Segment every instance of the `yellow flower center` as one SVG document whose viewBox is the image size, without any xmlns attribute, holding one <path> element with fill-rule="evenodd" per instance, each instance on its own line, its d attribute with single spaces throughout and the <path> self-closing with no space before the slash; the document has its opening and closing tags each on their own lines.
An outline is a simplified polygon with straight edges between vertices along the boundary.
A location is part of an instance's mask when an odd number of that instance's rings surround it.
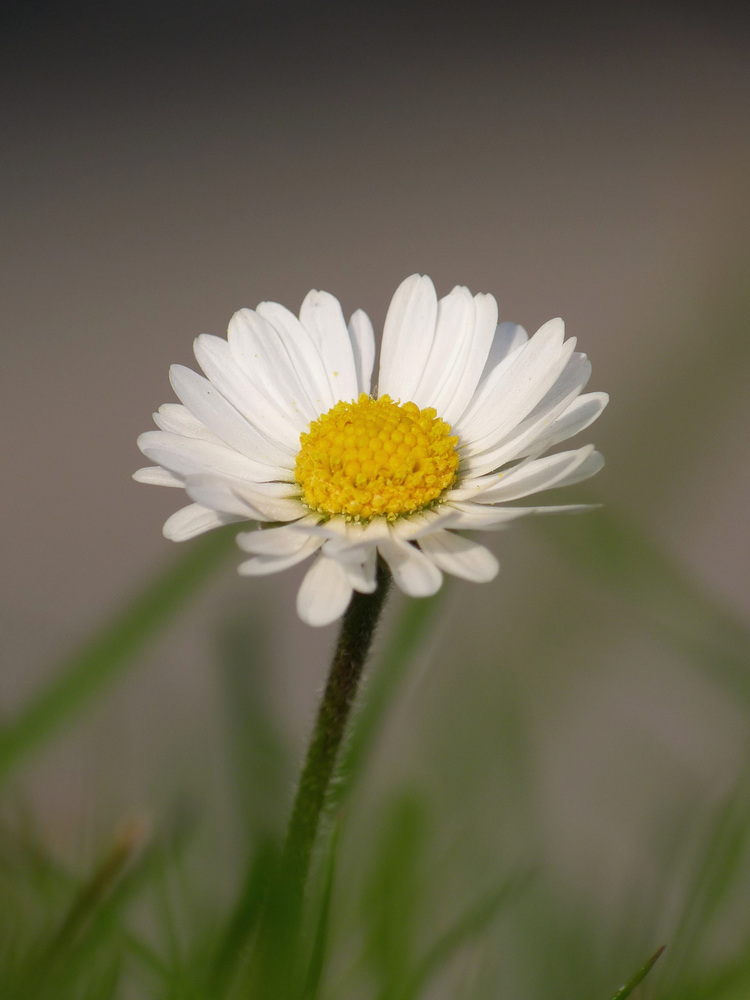
<svg viewBox="0 0 750 1000">
<path fill-rule="evenodd" d="M 456 447 L 459 438 L 450 435 L 450 425 L 438 418 L 434 408 L 421 409 L 413 402 L 395 403 L 386 395 L 376 399 L 362 393 L 356 402 L 340 402 L 310 424 L 309 431 L 301 434 L 295 476 L 303 491 L 303 501 L 311 509 L 330 515 L 343 515 L 350 520 L 367 520 L 377 515 L 385 515 L 390 521 L 430 506 L 454 483 L 459 463 Z"/>
</svg>

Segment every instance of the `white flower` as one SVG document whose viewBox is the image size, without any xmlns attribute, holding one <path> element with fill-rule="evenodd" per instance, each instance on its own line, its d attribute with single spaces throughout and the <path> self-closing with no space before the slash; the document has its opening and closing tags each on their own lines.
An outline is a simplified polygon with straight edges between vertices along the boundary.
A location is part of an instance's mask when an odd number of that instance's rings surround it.
<svg viewBox="0 0 750 1000">
<path fill-rule="evenodd" d="M 354 590 L 365 593 L 375 590 L 377 555 L 386 561 L 399 588 L 415 597 L 431 595 L 440 587 L 444 571 L 474 582 L 488 582 L 498 573 L 497 559 L 486 549 L 453 529 L 497 529 L 524 515 L 582 508 L 513 506 L 521 497 L 586 479 L 602 468 L 603 458 L 590 445 L 541 457 L 551 447 L 581 431 L 599 416 L 607 402 L 606 393 L 581 394 L 590 374 L 590 362 L 565 338 L 562 319 L 548 321 L 531 339 L 520 325 L 498 322 L 495 298 L 459 286 L 438 301 L 431 279 L 414 274 L 398 287 L 386 316 L 376 390 L 371 384 L 375 350 L 372 323 L 359 309 L 347 325 L 338 300 L 328 293 L 311 290 L 302 304 L 299 319 L 280 304 L 267 302 L 234 314 L 226 340 L 204 334 L 195 341 L 195 356 L 206 377 L 177 364 L 170 369 L 171 383 L 182 404 L 165 403 L 153 417 L 159 429 L 139 436 L 139 449 L 155 464 L 134 474 L 139 482 L 184 488 L 193 502 L 172 515 L 164 525 L 164 536 L 178 542 L 229 522 L 255 521 L 253 529 L 238 534 L 238 545 L 251 556 L 238 567 L 242 575 L 266 575 L 315 556 L 298 594 L 298 613 L 310 625 L 326 625 L 344 613 Z"/>
</svg>

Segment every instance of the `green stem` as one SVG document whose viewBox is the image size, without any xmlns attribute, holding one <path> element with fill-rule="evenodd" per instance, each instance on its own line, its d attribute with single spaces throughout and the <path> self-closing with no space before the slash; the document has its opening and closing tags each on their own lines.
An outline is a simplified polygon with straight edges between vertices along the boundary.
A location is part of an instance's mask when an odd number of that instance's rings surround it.
<svg viewBox="0 0 750 1000">
<path fill-rule="evenodd" d="M 391 582 L 390 572 L 384 564 L 379 563 L 376 590 L 370 594 L 355 593 L 343 620 L 338 641 L 295 800 L 287 833 L 282 862 L 291 898 L 301 900 L 307 879 L 312 852 L 337 756 L 373 637 Z"/>
<path fill-rule="evenodd" d="M 278 870 L 270 881 L 256 947 L 257 961 L 249 995 L 256 1000 L 298 1000 L 303 993 L 306 974 L 298 951 L 303 902 L 313 851 L 341 744 L 379 617 L 385 602 L 391 579 L 389 569 L 382 563 L 378 565 L 377 587 L 372 594 L 355 593 L 345 614 L 294 803 Z"/>
</svg>

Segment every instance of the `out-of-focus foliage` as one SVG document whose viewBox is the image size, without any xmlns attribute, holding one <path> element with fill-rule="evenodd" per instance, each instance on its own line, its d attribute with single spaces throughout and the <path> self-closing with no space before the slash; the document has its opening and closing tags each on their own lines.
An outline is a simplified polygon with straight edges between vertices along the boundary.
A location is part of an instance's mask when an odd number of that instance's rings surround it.
<svg viewBox="0 0 750 1000">
<path fill-rule="evenodd" d="M 448 995 L 476 998 L 574 996 L 583 1000 L 646 996 L 676 1000 L 732 1000 L 750 989 L 750 920 L 744 907 L 750 857 L 750 800 L 744 775 L 718 805 L 706 810 L 699 802 L 666 818 L 652 848 L 657 878 L 643 881 L 630 898 L 604 910 L 574 886 L 562 884 L 530 813 L 509 823 L 523 834 L 511 849 L 501 828 L 495 856 L 479 861 L 485 838 L 475 832 L 471 813 L 456 821 L 442 813 L 428 785 L 391 783 L 373 792 L 367 788 L 391 713 L 404 698 L 412 667 L 427 639 L 435 633 L 443 596 L 428 601 L 405 603 L 376 659 L 346 747 L 320 844 L 301 938 L 294 952 L 279 950 L 289 968 L 276 992 L 308 1000 L 430 1000 Z M 152 997 L 190 1000 L 259 997 L 258 962 L 284 938 L 285 902 L 273 898 L 275 865 L 289 797 L 292 752 L 268 698 L 270 637 L 255 620 L 228 622 L 219 635 L 219 675 L 224 696 L 225 767 L 230 779 L 238 845 L 230 891 L 205 899 L 204 878 L 195 868 L 196 823 L 184 809 L 154 824 L 131 823 L 113 836 L 87 870 L 72 871 L 49 857 L 33 824 L 18 805 L 6 808 L 0 848 L 0 993 L 9 1000 Z M 545 529 L 554 548 L 588 579 L 612 595 L 744 703 L 750 684 L 740 668 L 750 649 L 749 636 L 694 586 L 639 530 L 608 511 Z M 132 659 L 145 603 L 151 604 L 146 625 L 153 634 L 190 595 L 197 581 L 185 568 L 202 574 L 222 560 L 226 538 L 196 547 L 104 633 L 105 639 L 72 660 L 7 729 L 5 766 L 23 763 L 22 750 L 53 748 L 60 729 L 93 703 L 93 695 Z M 504 735 L 494 749 L 508 759 L 475 760 L 476 769 L 522 767 L 526 708 L 509 688 L 496 714 Z M 534 799 L 534 769 L 526 764 L 522 795 Z M 663 944 L 667 950 L 652 973 L 648 958 Z M 445 741 L 461 739 L 454 726 L 445 730 Z M 519 790 L 508 790 L 507 809 Z"/>
</svg>

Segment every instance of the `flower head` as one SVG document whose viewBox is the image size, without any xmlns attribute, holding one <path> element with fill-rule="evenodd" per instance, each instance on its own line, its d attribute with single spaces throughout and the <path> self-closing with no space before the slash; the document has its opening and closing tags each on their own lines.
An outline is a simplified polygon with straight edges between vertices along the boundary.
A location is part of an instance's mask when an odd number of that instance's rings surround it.
<svg viewBox="0 0 750 1000">
<path fill-rule="evenodd" d="M 156 464 L 134 474 L 137 481 L 184 488 L 193 502 L 172 515 L 164 525 L 164 536 L 179 542 L 230 522 L 254 522 L 254 528 L 237 534 L 238 545 L 251 556 L 238 566 L 241 574 L 255 576 L 276 572 L 315 556 L 298 594 L 298 613 L 309 625 L 327 625 L 345 611 L 353 591 L 373 592 L 378 554 L 387 563 L 398 586 L 411 596 L 428 596 L 440 588 L 443 571 L 478 583 L 492 580 L 499 567 L 493 554 L 456 530 L 497 529 L 524 515 L 581 508 L 514 506 L 520 498 L 585 479 L 600 470 L 604 459 L 590 446 L 546 455 L 546 451 L 592 424 L 607 403 L 606 393 L 582 393 L 591 372 L 586 356 L 574 351 L 575 339 L 564 340 L 563 321 L 549 321 L 531 338 L 517 324 L 497 324 L 497 306 L 492 295 L 475 295 L 460 286 L 438 301 L 431 279 L 414 274 L 398 287 L 386 317 L 376 389 L 372 383 L 375 343 L 371 320 L 359 309 L 347 325 L 338 300 L 326 292 L 310 291 L 297 317 L 281 305 L 268 302 L 237 312 L 230 321 L 227 340 L 203 334 L 195 341 L 195 356 L 206 377 L 180 365 L 171 366 L 171 383 L 181 403 L 165 403 L 153 417 L 159 429 L 139 436 L 139 449 Z"/>
</svg>

